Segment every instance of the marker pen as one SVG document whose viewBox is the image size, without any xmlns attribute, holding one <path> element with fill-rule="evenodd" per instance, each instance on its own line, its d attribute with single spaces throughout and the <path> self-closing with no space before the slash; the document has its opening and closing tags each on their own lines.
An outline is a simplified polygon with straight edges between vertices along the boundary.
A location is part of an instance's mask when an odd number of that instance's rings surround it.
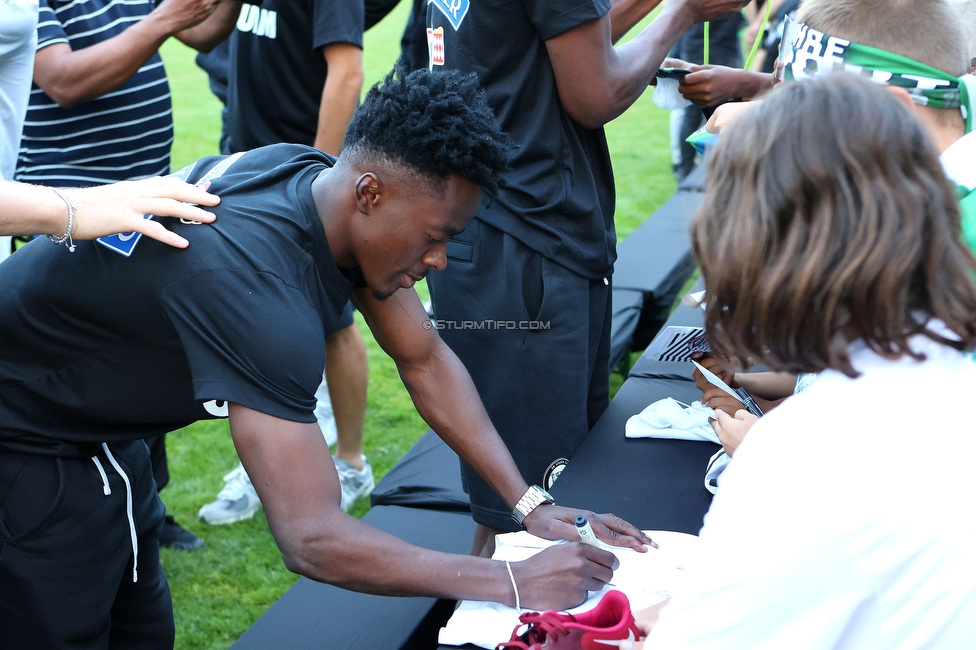
<svg viewBox="0 0 976 650">
<path fill-rule="evenodd" d="M 575 520 L 576 528 L 582 542 L 599 547 L 599 543 L 591 526 L 584 515 L 578 515 Z"/>
<path fill-rule="evenodd" d="M 743 404 L 749 412 L 758 417 L 764 416 L 764 413 L 746 389 L 741 387 L 735 391 L 742 400 Z"/>
</svg>

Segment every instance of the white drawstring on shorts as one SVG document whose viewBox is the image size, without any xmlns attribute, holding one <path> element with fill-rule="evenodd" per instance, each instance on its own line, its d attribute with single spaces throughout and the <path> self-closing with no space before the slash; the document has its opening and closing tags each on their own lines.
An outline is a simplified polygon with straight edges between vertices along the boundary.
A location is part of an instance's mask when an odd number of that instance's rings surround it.
<svg viewBox="0 0 976 650">
<path fill-rule="evenodd" d="M 138 576 L 137 572 L 138 556 L 138 539 L 134 522 L 133 507 L 133 498 L 130 480 L 112 454 L 106 442 L 101 444 L 102 448 L 111 465 L 121 477 L 126 487 L 126 510 L 133 554 L 133 582 L 137 582 Z M 103 481 L 103 491 L 106 496 L 111 495 L 111 489 L 104 469 L 97 456 L 91 456 L 93 461 Z"/>
</svg>

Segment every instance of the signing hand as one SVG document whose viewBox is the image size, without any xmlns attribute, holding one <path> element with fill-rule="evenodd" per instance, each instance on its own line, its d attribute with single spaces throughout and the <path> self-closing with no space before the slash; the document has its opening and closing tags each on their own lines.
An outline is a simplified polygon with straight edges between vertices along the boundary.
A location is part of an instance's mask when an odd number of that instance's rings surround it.
<svg viewBox="0 0 976 650">
<path fill-rule="evenodd" d="M 734 363 L 726 357 L 718 356 L 711 356 L 703 358 L 697 358 L 693 357 L 699 364 L 710 371 L 731 387 L 737 387 L 734 383 L 735 378 Z M 704 391 L 711 385 L 697 367 L 694 366 L 693 375 L 698 389 Z"/>
<path fill-rule="evenodd" d="M 539 610 L 563 610 L 578 606 L 588 597 L 588 591 L 600 591 L 612 578 L 617 559 L 611 552 L 576 541 L 576 543 L 555 545 L 543 550 L 529 559 L 512 564 L 512 573 L 518 586 L 521 604 L 524 607 Z"/>
</svg>

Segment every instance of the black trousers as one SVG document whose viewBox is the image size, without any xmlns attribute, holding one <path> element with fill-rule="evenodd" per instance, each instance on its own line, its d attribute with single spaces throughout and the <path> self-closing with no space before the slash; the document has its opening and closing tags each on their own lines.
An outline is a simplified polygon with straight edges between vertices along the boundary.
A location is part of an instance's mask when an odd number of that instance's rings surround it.
<svg viewBox="0 0 976 650">
<path fill-rule="evenodd" d="M 438 331 L 469 371 L 489 416 L 528 483 L 549 488 L 609 403 L 609 349 L 611 314 L 609 279 L 587 279 L 540 255 L 511 236 L 476 219 L 449 244 L 447 270 L 427 275 Z M 462 462 L 462 480 L 470 498 L 473 518 L 479 523 L 500 530 L 518 530 L 508 507 L 470 466 Z"/>
<path fill-rule="evenodd" d="M 159 560 L 158 534 L 165 514 L 151 473 L 148 448 L 142 440 L 109 444 L 109 454 L 98 445 L 75 457 L 58 457 L 0 451 L 0 645 L 6 650 L 45 648 L 111 648 L 172 649 L 175 635 L 170 591 Z"/>
</svg>

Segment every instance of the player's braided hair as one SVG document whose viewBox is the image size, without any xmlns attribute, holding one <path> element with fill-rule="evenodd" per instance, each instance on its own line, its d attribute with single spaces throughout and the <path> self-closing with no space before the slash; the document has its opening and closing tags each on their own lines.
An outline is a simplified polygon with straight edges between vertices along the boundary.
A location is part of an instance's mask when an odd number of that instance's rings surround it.
<svg viewBox="0 0 976 650">
<path fill-rule="evenodd" d="M 499 174 L 507 168 L 511 146 L 509 139 L 500 129 L 475 75 L 452 71 L 432 73 L 424 69 L 405 74 L 402 69 L 394 69 L 382 81 L 371 88 L 352 119 L 345 136 L 343 154 L 371 158 L 378 155 L 393 162 L 407 165 L 425 176 L 435 189 L 444 189 L 448 175 L 456 175 L 478 185 L 489 195 L 497 194 Z"/>
</svg>

